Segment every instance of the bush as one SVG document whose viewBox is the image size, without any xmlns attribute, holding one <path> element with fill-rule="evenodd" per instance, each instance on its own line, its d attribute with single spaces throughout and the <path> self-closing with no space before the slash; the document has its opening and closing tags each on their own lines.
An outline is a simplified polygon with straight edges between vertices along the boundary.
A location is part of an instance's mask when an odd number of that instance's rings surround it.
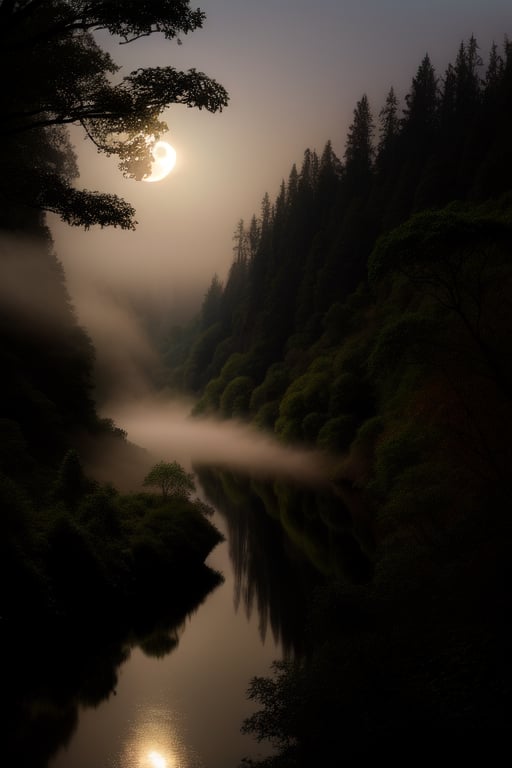
<svg viewBox="0 0 512 768">
<path fill-rule="evenodd" d="M 370 412 L 373 406 L 373 399 L 371 396 L 370 389 L 366 382 L 352 373 L 345 372 L 335 379 L 330 389 L 329 412 L 332 416 L 351 413 L 355 415 L 362 416 Z"/>
<path fill-rule="evenodd" d="M 276 400 L 282 396 L 286 390 L 289 384 L 289 374 L 286 368 L 281 364 L 275 363 L 267 370 L 265 378 L 262 384 L 255 388 L 251 396 L 250 407 L 252 412 L 258 411 L 265 403 Z"/>
<path fill-rule="evenodd" d="M 234 416 L 244 416 L 248 414 L 251 395 L 254 387 L 254 382 L 249 376 L 238 376 L 229 383 L 224 390 L 220 399 L 220 409 L 222 416 L 228 418 Z"/>
<path fill-rule="evenodd" d="M 203 395 L 194 407 L 192 411 L 192 415 L 198 415 L 218 411 L 220 404 L 220 399 L 225 386 L 224 382 L 219 376 L 209 382 Z"/>
<path fill-rule="evenodd" d="M 81 524 L 91 531 L 100 536 L 105 535 L 108 537 L 118 537 L 121 531 L 121 517 L 118 502 L 119 497 L 117 492 L 112 486 L 105 486 L 86 496 L 80 504 L 78 511 L 78 517 Z"/>
<path fill-rule="evenodd" d="M 279 400 L 275 400 L 266 403 L 260 407 L 256 415 L 253 420 L 255 425 L 263 429 L 269 428 L 270 429 L 274 429 L 277 420 L 279 416 Z"/>
<path fill-rule="evenodd" d="M 375 457 L 375 485 L 378 491 L 384 495 L 388 493 L 395 483 L 398 477 L 408 468 L 421 461 L 425 456 L 429 447 L 429 439 L 424 431 L 420 431 L 414 426 L 407 426 L 399 432 L 389 435 L 378 447 Z"/>
<path fill-rule="evenodd" d="M 315 443 L 319 432 L 325 423 L 326 415 L 320 413 L 314 412 L 309 414 L 303 419 L 301 427 L 302 431 L 302 435 L 305 440 L 311 443 Z"/>
<path fill-rule="evenodd" d="M 357 428 L 357 423 L 354 417 L 348 413 L 328 420 L 319 431 L 317 438 L 317 446 L 325 450 L 335 452 L 342 452 L 348 450 L 353 439 Z"/>
</svg>

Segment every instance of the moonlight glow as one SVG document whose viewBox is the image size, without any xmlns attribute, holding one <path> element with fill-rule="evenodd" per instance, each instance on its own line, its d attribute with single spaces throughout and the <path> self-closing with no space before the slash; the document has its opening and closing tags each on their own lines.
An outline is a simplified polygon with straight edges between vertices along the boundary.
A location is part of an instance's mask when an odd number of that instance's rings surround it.
<svg viewBox="0 0 512 768">
<path fill-rule="evenodd" d="M 152 151 L 153 159 L 152 167 L 150 176 L 144 178 L 143 181 L 150 182 L 157 182 L 162 180 L 171 172 L 175 165 L 176 161 L 176 152 L 171 145 L 164 141 L 157 141 L 154 146 Z"/>
<path fill-rule="evenodd" d="M 159 752 L 153 751 L 148 754 L 148 757 L 152 768 L 166 768 L 167 762 L 163 756 Z"/>
</svg>

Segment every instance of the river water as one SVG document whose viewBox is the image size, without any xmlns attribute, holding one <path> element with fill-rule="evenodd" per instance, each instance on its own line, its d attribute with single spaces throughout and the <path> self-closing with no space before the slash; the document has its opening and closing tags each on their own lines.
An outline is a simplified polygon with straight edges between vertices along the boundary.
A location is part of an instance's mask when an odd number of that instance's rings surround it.
<svg viewBox="0 0 512 768">
<path fill-rule="evenodd" d="M 213 550 L 207 563 L 224 574 L 224 580 L 179 627 L 172 629 L 168 648 L 160 635 L 156 642 L 128 643 L 129 652 L 115 646 L 96 685 L 83 686 L 84 674 L 72 690 L 66 716 L 53 717 L 56 698 L 34 697 L 32 709 L 54 719 L 66 744 L 56 751 L 47 768 L 239 768 L 243 756 L 255 759 L 270 752 L 272 747 L 240 733 L 241 724 L 256 708 L 246 695 L 251 678 L 270 674 L 272 662 L 298 650 L 318 631 L 329 640 L 320 658 L 319 696 L 313 711 L 322 715 L 311 731 L 310 747 L 316 759 L 318 745 L 326 744 L 325 756 L 339 743 L 340 710 L 345 718 L 344 753 L 358 761 L 363 744 L 372 760 L 389 735 L 388 754 L 394 756 L 397 743 L 409 750 L 402 733 L 419 734 L 419 742 L 438 752 L 450 720 L 450 705 L 466 714 L 466 700 L 471 701 L 476 724 L 480 712 L 492 722 L 504 723 L 499 697 L 488 715 L 486 704 L 497 689 L 503 661 L 489 671 L 490 688 L 482 675 L 477 700 L 460 658 L 467 641 L 467 620 L 436 624 L 438 616 L 449 617 L 445 605 L 437 616 L 431 598 L 432 571 L 405 567 L 404 573 L 413 578 L 411 595 L 395 600 L 396 573 L 381 581 L 382 593 L 357 591 L 372 578 L 372 561 L 365 553 L 364 523 L 356 530 L 351 515 L 360 500 L 343 494 L 343 504 L 329 482 L 320 482 L 321 469 L 314 456 L 287 449 L 237 426 L 196 421 L 175 413 L 147 409 L 143 414 L 125 414 L 115 422 L 128 426 L 128 436 L 149 450 L 152 460 L 177 460 L 197 473 L 199 496 L 216 508 L 213 521 L 227 539 Z M 356 585 L 354 591 L 325 592 L 328 602 L 322 606 L 322 588 L 340 574 L 343 583 Z M 488 658 L 486 633 L 469 648 L 468 660 Z M 303 636 L 307 603 L 313 608 L 307 636 Z M 320 626 L 314 623 L 314 608 L 320 608 Z M 108 477 L 115 477 L 115 467 L 103 466 Z M 446 646 L 445 635 L 456 639 L 453 648 Z M 400 590 L 410 587 L 400 572 Z M 129 474 L 134 479 L 139 471 L 132 467 Z"/>
<path fill-rule="evenodd" d="M 245 697 L 250 677 L 268 673 L 272 660 L 282 656 L 281 644 L 269 631 L 262 640 L 257 610 L 249 618 L 242 605 L 235 606 L 234 595 L 235 579 L 226 541 L 215 548 L 207 563 L 223 573 L 225 580 L 180 628 L 178 646 L 164 658 L 150 658 L 136 647 L 118 673 L 118 683 L 114 694 L 98 707 L 81 709 L 77 728 L 68 746 L 62 748 L 50 763 L 50 768 L 197 768 L 224 768 L 237 765 L 242 757 L 263 754 L 265 750 L 251 738 L 240 733 L 241 721 L 254 709 Z M 213 521 L 227 535 L 226 523 L 217 511 Z"/>
<path fill-rule="evenodd" d="M 270 674 L 273 661 L 293 652 L 301 630 L 303 609 L 301 589 L 312 568 L 285 537 L 280 523 L 267 514 L 260 498 L 250 494 L 250 481 L 233 482 L 231 492 L 221 498 L 215 491 L 217 474 L 206 471 L 207 489 L 197 482 L 198 495 L 215 508 L 212 520 L 227 539 L 212 551 L 206 563 L 223 574 L 224 580 L 175 632 L 177 643 L 168 654 L 155 657 L 135 645 L 118 669 L 115 686 L 106 699 L 89 707 L 79 705 L 77 722 L 65 746 L 61 746 L 49 763 L 49 768 L 236 768 L 244 756 L 255 758 L 270 753 L 271 745 L 240 733 L 242 721 L 258 707 L 246 697 L 251 677 Z M 220 460 L 225 472 L 248 470 L 310 479 L 319 471 L 310 456 L 292 452 L 240 426 L 190 420 L 184 409 L 152 407 L 148 404 L 115 415 L 116 422 L 128 428 L 128 437 L 151 452 L 153 459 L 176 459 L 189 468 L 212 459 Z M 116 479 L 115 462 L 108 466 L 101 460 L 108 479 Z M 118 484 L 126 488 L 126 478 L 118 476 Z"/>
</svg>

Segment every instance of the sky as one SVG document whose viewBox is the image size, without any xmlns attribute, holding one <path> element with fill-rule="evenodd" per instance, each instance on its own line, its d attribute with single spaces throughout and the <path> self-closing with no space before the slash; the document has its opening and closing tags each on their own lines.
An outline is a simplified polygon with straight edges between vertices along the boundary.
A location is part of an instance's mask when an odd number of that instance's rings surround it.
<svg viewBox="0 0 512 768">
<path fill-rule="evenodd" d="M 106 35 L 98 38 L 122 67 L 120 76 L 142 66 L 171 65 L 179 69 L 194 67 L 221 82 L 231 95 L 229 107 L 217 115 L 176 105 L 162 115 L 170 127 L 165 137 L 177 151 L 177 166 L 166 180 L 151 184 L 124 179 L 114 160 L 98 154 L 77 129 L 72 129 L 72 139 L 78 154 L 80 175 L 76 186 L 117 193 L 135 206 L 138 226 L 135 232 L 96 228 L 86 231 L 63 224 L 53 214 L 49 219 L 58 257 L 62 261 L 78 316 L 100 349 L 120 348 L 129 336 L 144 357 L 137 320 L 124 305 L 125 296 L 163 307 L 173 323 L 195 314 L 215 272 L 224 281 L 232 259 L 232 238 L 237 222 L 258 213 L 265 192 L 275 199 L 282 179 L 287 177 L 294 162 L 300 167 L 306 147 L 321 152 L 329 138 L 338 156 L 343 157 L 346 136 L 357 100 L 366 92 L 376 118 L 391 84 L 402 102 L 422 58 L 428 52 L 439 76 L 455 58 L 459 43 L 475 34 L 485 61 L 492 41 L 502 44 L 505 34 L 512 35 L 512 3 L 508 0 L 279 0 L 203 0 L 198 4 L 207 15 L 204 27 L 184 37 L 182 46 L 155 36 L 122 46 Z"/>
</svg>

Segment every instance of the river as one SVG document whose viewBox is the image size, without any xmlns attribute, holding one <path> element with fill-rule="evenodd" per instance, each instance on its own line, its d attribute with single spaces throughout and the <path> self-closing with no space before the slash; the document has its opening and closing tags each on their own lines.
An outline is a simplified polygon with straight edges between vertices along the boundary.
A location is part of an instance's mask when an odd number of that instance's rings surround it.
<svg viewBox="0 0 512 768">
<path fill-rule="evenodd" d="M 139 637 L 100 638 L 97 632 L 40 648 L 32 666 L 25 672 L 21 654 L 18 668 L 28 680 L 27 689 L 35 692 L 27 707 L 33 725 L 23 726 L 34 739 L 27 754 L 39 755 L 37 767 L 57 768 L 237 768 L 243 757 L 257 758 L 271 752 L 271 745 L 241 733 L 242 721 L 258 708 L 246 695 L 252 677 L 269 674 L 272 662 L 294 653 L 299 646 L 303 622 L 304 590 L 317 571 L 285 534 L 279 521 L 267 513 L 262 494 L 267 494 L 262 477 L 316 484 L 321 473 L 320 465 L 310 453 L 290 450 L 240 425 L 190 419 L 184 406 L 139 403 L 137 407 L 114 414 L 116 422 L 127 428 L 128 438 L 148 452 L 148 460 L 178 460 L 189 469 L 196 469 L 197 495 L 214 508 L 212 521 L 226 537 L 211 553 L 206 563 L 225 577 L 179 625 L 165 629 L 141 644 Z M 114 482 L 122 491 L 139 490 L 143 468 L 121 466 L 110 449 L 105 456 L 98 456 L 96 478 Z M 206 469 L 214 460 L 221 469 Z M 27 635 L 27 657 L 32 639 Z M 251 491 L 257 482 L 260 494 Z M 39 685 L 40 670 L 45 682 Z"/>
<path fill-rule="evenodd" d="M 269 631 L 263 640 L 259 630 L 259 617 L 257 611 L 248 617 L 242 605 L 235 606 L 234 595 L 235 579 L 227 541 L 216 547 L 207 563 L 224 574 L 225 582 L 213 591 L 195 613 L 187 619 L 181 630 L 177 647 L 162 659 L 149 657 L 136 647 L 119 671 L 115 693 L 97 708 L 81 708 L 78 725 L 68 746 L 62 748 L 50 763 L 50 768 L 151 768 L 224 768 L 237 765 L 244 755 L 257 756 L 263 749 L 250 738 L 239 733 L 242 721 L 252 710 L 246 691 L 250 678 L 255 675 L 267 674 L 272 660 L 282 656 L 282 645 Z M 213 522 L 227 535 L 226 523 L 217 511 Z"/>
<path fill-rule="evenodd" d="M 307 765 L 327 764 L 341 742 L 348 763 L 388 756 L 409 759 L 418 745 L 437 758 L 451 736 L 452 757 L 472 754 L 471 734 L 489 749 L 488 726 L 499 735 L 507 733 L 507 688 L 502 679 L 508 680 L 506 633 L 489 634 L 487 619 L 498 591 L 493 581 L 481 618 L 475 623 L 475 604 L 468 597 L 466 560 L 455 561 L 459 581 L 452 579 L 453 568 L 447 549 L 418 547 L 416 539 L 394 545 L 375 571 L 360 497 L 343 487 L 332 488 L 315 455 L 289 450 L 240 425 L 202 421 L 154 407 L 116 417 L 116 422 L 127 426 L 129 437 L 149 451 L 152 459 L 176 459 L 196 472 L 199 495 L 216 509 L 213 519 L 227 539 L 210 553 L 209 564 L 223 573 L 225 578 L 179 626 L 139 635 L 95 646 L 95 635 L 91 632 L 92 652 L 82 653 L 83 642 L 68 643 L 69 666 L 60 662 L 60 649 L 49 654 L 61 679 L 50 670 L 51 696 L 39 684 L 25 710 L 37 721 L 53 723 L 57 736 L 43 754 L 55 754 L 49 762 L 13 762 L 37 768 L 238 768 L 243 757 L 256 758 L 270 752 L 270 745 L 241 734 L 240 726 L 255 709 L 245 696 L 252 677 L 270 674 L 272 661 L 305 648 L 314 662 L 314 676 L 296 679 L 299 706 L 291 705 L 290 715 L 309 725 L 300 732 Z M 27 634 L 26 651 L 15 671 L 38 683 L 42 654 L 31 663 L 34 634 Z M 138 469 L 125 467 L 125 478 L 119 477 L 119 485 L 140 477 Z M 100 459 L 107 478 L 115 479 L 116 469 Z M 95 658 L 90 685 L 81 658 L 88 664 Z M 505 602 L 496 602 L 501 623 Z M 61 681 L 68 672 L 73 678 L 68 686 Z"/>
</svg>

